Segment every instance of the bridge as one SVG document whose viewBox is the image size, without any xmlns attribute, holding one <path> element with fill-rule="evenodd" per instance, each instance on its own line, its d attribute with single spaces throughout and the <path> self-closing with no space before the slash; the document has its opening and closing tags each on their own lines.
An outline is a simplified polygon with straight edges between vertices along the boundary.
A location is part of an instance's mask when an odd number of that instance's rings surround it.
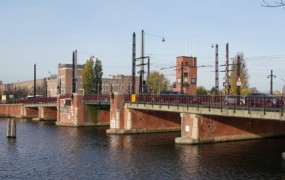
<svg viewBox="0 0 285 180">
<path fill-rule="evenodd" d="M 130 96 L 125 96 L 125 100 L 127 108 L 132 109 L 150 110 L 157 111 L 164 111 L 182 113 L 187 113 L 205 115 L 210 115 L 232 117 L 246 118 L 263 119 L 285 121 L 285 116 L 283 116 L 284 109 L 283 105 L 279 107 L 271 101 L 269 101 L 264 97 L 260 97 L 254 99 L 257 103 L 252 103 L 253 99 L 247 99 L 244 105 L 236 102 L 239 100 L 237 100 L 231 104 L 225 104 L 225 96 L 204 96 L 182 95 L 138 95 L 135 102 L 131 102 Z M 283 97 L 277 97 L 282 99 L 283 102 Z"/>
<path fill-rule="evenodd" d="M 265 98 L 249 99 L 242 105 L 236 101 L 231 104 L 225 105 L 225 97 L 221 96 L 202 96 L 180 95 L 137 95 L 134 97 L 116 94 L 111 106 L 110 113 L 110 128 L 106 132 L 110 134 L 122 134 L 152 132 L 157 132 L 181 130 L 181 136 L 174 141 L 179 144 L 192 144 L 227 141 L 268 137 L 285 135 L 285 119 L 283 115 L 284 107 L 279 106 Z"/>
<path fill-rule="evenodd" d="M 70 126 L 81 126 L 110 125 L 110 129 L 106 130 L 108 134 L 122 134 L 141 133 L 156 132 L 181 131 L 181 136 L 174 141 L 179 144 L 192 144 L 246 139 L 269 137 L 285 135 L 285 118 L 283 114 L 284 110 L 284 106 L 278 106 L 272 101 L 262 98 L 255 99 L 253 104 L 251 99 L 246 99 L 245 103 L 241 104 L 236 101 L 226 105 L 224 96 L 204 96 L 182 95 L 134 95 L 114 93 L 114 98 L 110 99 L 110 95 L 85 95 L 79 94 L 65 95 L 61 95 L 55 98 L 38 98 L 26 100 L 22 100 L 9 104 L 10 109 L 7 109 L 8 105 L 0 105 L 0 115 L 6 114 L 31 117 L 42 119 L 55 119 L 57 125 Z"/>
</svg>

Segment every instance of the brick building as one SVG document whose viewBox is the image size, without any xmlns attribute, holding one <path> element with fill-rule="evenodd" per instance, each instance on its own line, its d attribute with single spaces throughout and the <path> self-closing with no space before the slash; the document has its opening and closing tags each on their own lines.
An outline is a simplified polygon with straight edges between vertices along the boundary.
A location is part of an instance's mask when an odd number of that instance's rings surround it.
<svg viewBox="0 0 285 180">
<path fill-rule="evenodd" d="M 72 92 L 72 64 L 59 64 L 58 67 L 58 85 L 60 94 L 71 94 Z M 82 89 L 82 77 L 83 69 L 84 65 L 77 65 L 76 85 L 76 87 L 77 91 L 78 90 Z"/>
<path fill-rule="evenodd" d="M 172 90 L 179 93 L 190 94 L 196 94 L 197 76 L 197 59 L 196 57 L 192 57 L 180 56 L 181 57 L 177 57 L 176 62 L 176 87 Z"/>
</svg>

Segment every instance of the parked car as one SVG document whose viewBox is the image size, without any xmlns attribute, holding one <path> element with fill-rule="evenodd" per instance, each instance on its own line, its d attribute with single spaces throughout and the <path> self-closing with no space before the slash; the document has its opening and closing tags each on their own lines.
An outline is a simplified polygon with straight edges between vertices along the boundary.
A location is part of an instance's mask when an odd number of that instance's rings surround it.
<svg viewBox="0 0 285 180">
<path fill-rule="evenodd" d="M 265 106 L 269 107 L 283 107 L 284 105 L 284 103 L 283 98 L 276 97 L 270 94 L 264 93 L 250 93 L 246 98 L 246 103 L 250 104 L 251 106 L 255 106 L 259 107 L 267 105 Z"/>
<path fill-rule="evenodd" d="M 245 102 L 245 97 L 240 95 L 238 95 L 232 94 L 234 95 L 229 95 L 225 97 L 224 102 L 226 105 L 231 105 L 235 104 L 237 105 L 238 103 L 238 99 L 239 101 L 239 105 L 243 105 L 247 104 Z"/>
</svg>

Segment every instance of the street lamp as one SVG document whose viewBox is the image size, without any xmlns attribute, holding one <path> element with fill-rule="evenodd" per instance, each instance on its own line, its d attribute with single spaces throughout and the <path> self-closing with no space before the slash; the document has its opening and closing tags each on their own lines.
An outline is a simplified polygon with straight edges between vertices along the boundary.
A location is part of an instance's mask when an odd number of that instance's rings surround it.
<svg viewBox="0 0 285 180">
<path fill-rule="evenodd" d="M 219 72 L 218 68 L 219 64 L 218 59 L 218 44 L 215 44 L 215 83 L 216 95 L 220 94 L 219 93 Z M 214 48 L 214 44 L 212 44 L 212 48 Z"/>
<path fill-rule="evenodd" d="M 276 78 L 275 74 L 274 76 L 273 74 L 273 70 L 271 70 L 271 74 L 266 78 L 270 78 L 270 94 L 273 95 L 273 77 Z"/>
</svg>

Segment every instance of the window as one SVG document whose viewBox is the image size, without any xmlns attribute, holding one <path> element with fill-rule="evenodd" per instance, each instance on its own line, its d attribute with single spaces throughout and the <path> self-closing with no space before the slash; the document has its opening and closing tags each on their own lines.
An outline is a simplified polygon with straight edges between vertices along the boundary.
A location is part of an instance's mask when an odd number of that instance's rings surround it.
<svg viewBox="0 0 285 180">
<path fill-rule="evenodd" d="M 188 77 L 188 72 L 184 72 L 183 75 L 183 77 Z"/>
<path fill-rule="evenodd" d="M 181 83 L 181 79 L 179 77 L 177 80 L 178 85 L 179 84 Z"/>
<path fill-rule="evenodd" d="M 191 78 L 191 84 L 196 84 L 196 78 Z"/>
</svg>

